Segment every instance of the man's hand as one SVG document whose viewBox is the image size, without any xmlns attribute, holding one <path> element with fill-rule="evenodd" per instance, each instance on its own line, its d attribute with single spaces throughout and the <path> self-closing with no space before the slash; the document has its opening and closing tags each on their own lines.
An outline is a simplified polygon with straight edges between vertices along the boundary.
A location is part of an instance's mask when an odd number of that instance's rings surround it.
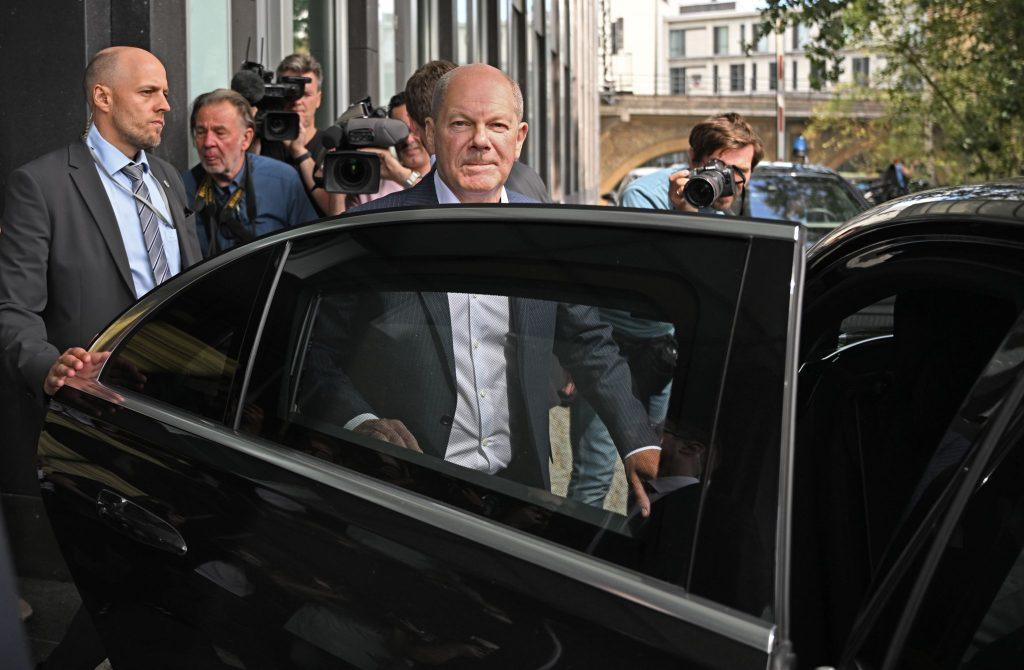
<svg viewBox="0 0 1024 670">
<path fill-rule="evenodd" d="M 305 136 L 308 128 L 302 115 L 299 115 L 299 130 L 296 138 L 289 140 L 282 140 L 281 143 L 288 152 L 291 159 L 295 159 L 307 152 L 305 144 L 302 140 Z"/>
<path fill-rule="evenodd" d="M 381 440 L 403 448 L 422 453 L 417 441 L 401 420 L 394 419 L 367 419 L 354 428 L 354 432 Z"/>
<path fill-rule="evenodd" d="M 412 175 L 412 170 L 405 167 L 392 154 L 390 150 L 373 147 L 366 147 L 358 149 L 363 152 L 376 154 L 381 159 L 381 177 L 396 182 L 405 186 L 405 182 Z"/>
<path fill-rule="evenodd" d="M 637 503 L 640 507 L 642 516 L 649 517 L 651 509 L 651 504 L 643 485 L 644 481 L 656 478 L 661 453 L 660 449 L 647 449 L 642 451 L 632 453 L 625 459 L 624 464 L 625 473 Z"/>
<path fill-rule="evenodd" d="M 76 376 L 86 379 L 94 379 L 98 376 L 99 370 L 110 354 L 109 352 L 91 353 L 80 347 L 72 347 L 61 354 L 50 369 L 44 381 L 44 392 L 49 396 L 54 395 L 65 383 L 67 378 Z"/>
<path fill-rule="evenodd" d="M 689 179 L 690 171 L 684 169 L 671 174 L 668 178 L 669 182 L 669 198 L 673 208 L 677 210 L 696 213 L 698 210 L 683 198 L 683 191 L 685 186 Z"/>
</svg>

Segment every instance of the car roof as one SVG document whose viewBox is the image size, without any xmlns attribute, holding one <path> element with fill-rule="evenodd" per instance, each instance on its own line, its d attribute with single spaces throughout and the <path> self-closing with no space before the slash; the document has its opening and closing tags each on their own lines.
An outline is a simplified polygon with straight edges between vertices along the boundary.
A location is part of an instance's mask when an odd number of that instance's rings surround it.
<svg viewBox="0 0 1024 670">
<path fill-rule="evenodd" d="M 822 238 L 809 253 L 808 261 L 815 261 L 847 245 L 849 241 L 867 236 L 873 237 L 881 231 L 904 226 L 925 227 L 946 224 L 956 225 L 970 222 L 971 228 L 961 225 L 959 232 L 985 236 L 1008 230 L 1016 240 L 1024 228 L 1024 177 L 991 183 L 938 188 L 911 194 L 881 204 L 857 215 Z"/>
<path fill-rule="evenodd" d="M 817 176 L 824 175 L 830 175 L 842 178 L 836 171 L 821 165 L 796 163 L 780 161 L 763 161 L 755 167 L 755 172 L 786 173 L 797 175 Z"/>
</svg>

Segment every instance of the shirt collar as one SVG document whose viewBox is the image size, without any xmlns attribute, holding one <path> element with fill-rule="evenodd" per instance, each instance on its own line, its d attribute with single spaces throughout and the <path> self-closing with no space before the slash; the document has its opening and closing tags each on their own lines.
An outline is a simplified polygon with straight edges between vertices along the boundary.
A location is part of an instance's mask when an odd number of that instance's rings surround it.
<svg viewBox="0 0 1024 670">
<path fill-rule="evenodd" d="M 436 168 L 434 170 L 434 179 L 436 196 L 439 204 L 462 204 L 458 198 L 444 182 Z M 502 185 L 500 196 L 500 202 L 508 205 L 509 201 L 506 189 Z"/>
<path fill-rule="evenodd" d="M 145 173 L 150 173 L 150 168 L 146 154 L 144 150 L 140 150 L 137 159 L 133 160 L 125 155 L 117 148 L 105 139 L 94 124 L 91 124 L 86 139 L 87 145 L 91 148 L 105 170 L 112 175 L 116 174 L 126 166 L 132 163 L 142 165 Z"/>
</svg>

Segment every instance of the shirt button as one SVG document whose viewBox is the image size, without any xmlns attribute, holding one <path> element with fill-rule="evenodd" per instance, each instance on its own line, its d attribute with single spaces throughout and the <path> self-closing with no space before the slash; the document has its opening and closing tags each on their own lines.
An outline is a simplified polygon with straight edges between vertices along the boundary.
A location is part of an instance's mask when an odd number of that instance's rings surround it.
<svg viewBox="0 0 1024 670">
<path fill-rule="evenodd" d="M 479 297 L 475 294 L 474 294 L 470 297 L 475 300 Z"/>
<path fill-rule="evenodd" d="M 481 398 L 486 398 L 487 396 L 487 392 L 483 390 L 479 392 L 479 394 Z"/>
<path fill-rule="evenodd" d="M 478 340 L 474 340 L 473 343 L 473 349 L 478 349 L 480 345 L 480 343 Z"/>
</svg>

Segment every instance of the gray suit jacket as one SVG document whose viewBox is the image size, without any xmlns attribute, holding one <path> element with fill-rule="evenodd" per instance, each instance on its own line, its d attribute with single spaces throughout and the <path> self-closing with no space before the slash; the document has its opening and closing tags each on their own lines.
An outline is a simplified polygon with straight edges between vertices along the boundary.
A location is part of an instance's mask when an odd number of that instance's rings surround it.
<svg viewBox="0 0 1024 670">
<path fill-rule="evenodd" d="M 444 458 L 456 406 L 456 388 L 451 317 L 445 292 L 392 292 L 339 297 L 320 306 L 321 322 L 313 336 L 312 354 L 322 372 L 307 397 L 318 414 L 329 414 L 332 423 L 341 425 L 364 412 L 403 421 L 417 439 L 423 451 Z M 571 372 L 581 393 L 590 401 L 607 426 L 621 454 L 658 443 L 643 406 L 633 395 L 629 369 L 612 338 L 612 328 L 601 321 L 595 307 L 515 297 L 509 299 L 509 396 L 513 454 L 508 476 L 530 485 L 548 488 L 550 455 L 549 422 L 552 353 Z M 437 204 L 432 172 L 413 188 L 361 205 L 353 211 Z M 533 202 L 522 195 L 509 191 L 510 204 Z"/>
<path fill-rule="evenodd" d="M 15 376 L 14 383 L 42 406 L 45 400 L 43 384 L 47 372 L 61 352 L 72 346 L 86 347 L 104 327 L 136 300 L 128 259 L 112 207 L 87 147 L 80 139 L 22 166 L 9 177 L 4 214 L 0 220 L 0 351 L 7 374 Z M 165 186 L 164 191 L 178 235 L 182 270 L 202 259 L 195 228 L 194 216 L 187 207 L 184 189 L 177 171 L 162 159 L 148 155 L 154 176 Z"/>
</svg>

